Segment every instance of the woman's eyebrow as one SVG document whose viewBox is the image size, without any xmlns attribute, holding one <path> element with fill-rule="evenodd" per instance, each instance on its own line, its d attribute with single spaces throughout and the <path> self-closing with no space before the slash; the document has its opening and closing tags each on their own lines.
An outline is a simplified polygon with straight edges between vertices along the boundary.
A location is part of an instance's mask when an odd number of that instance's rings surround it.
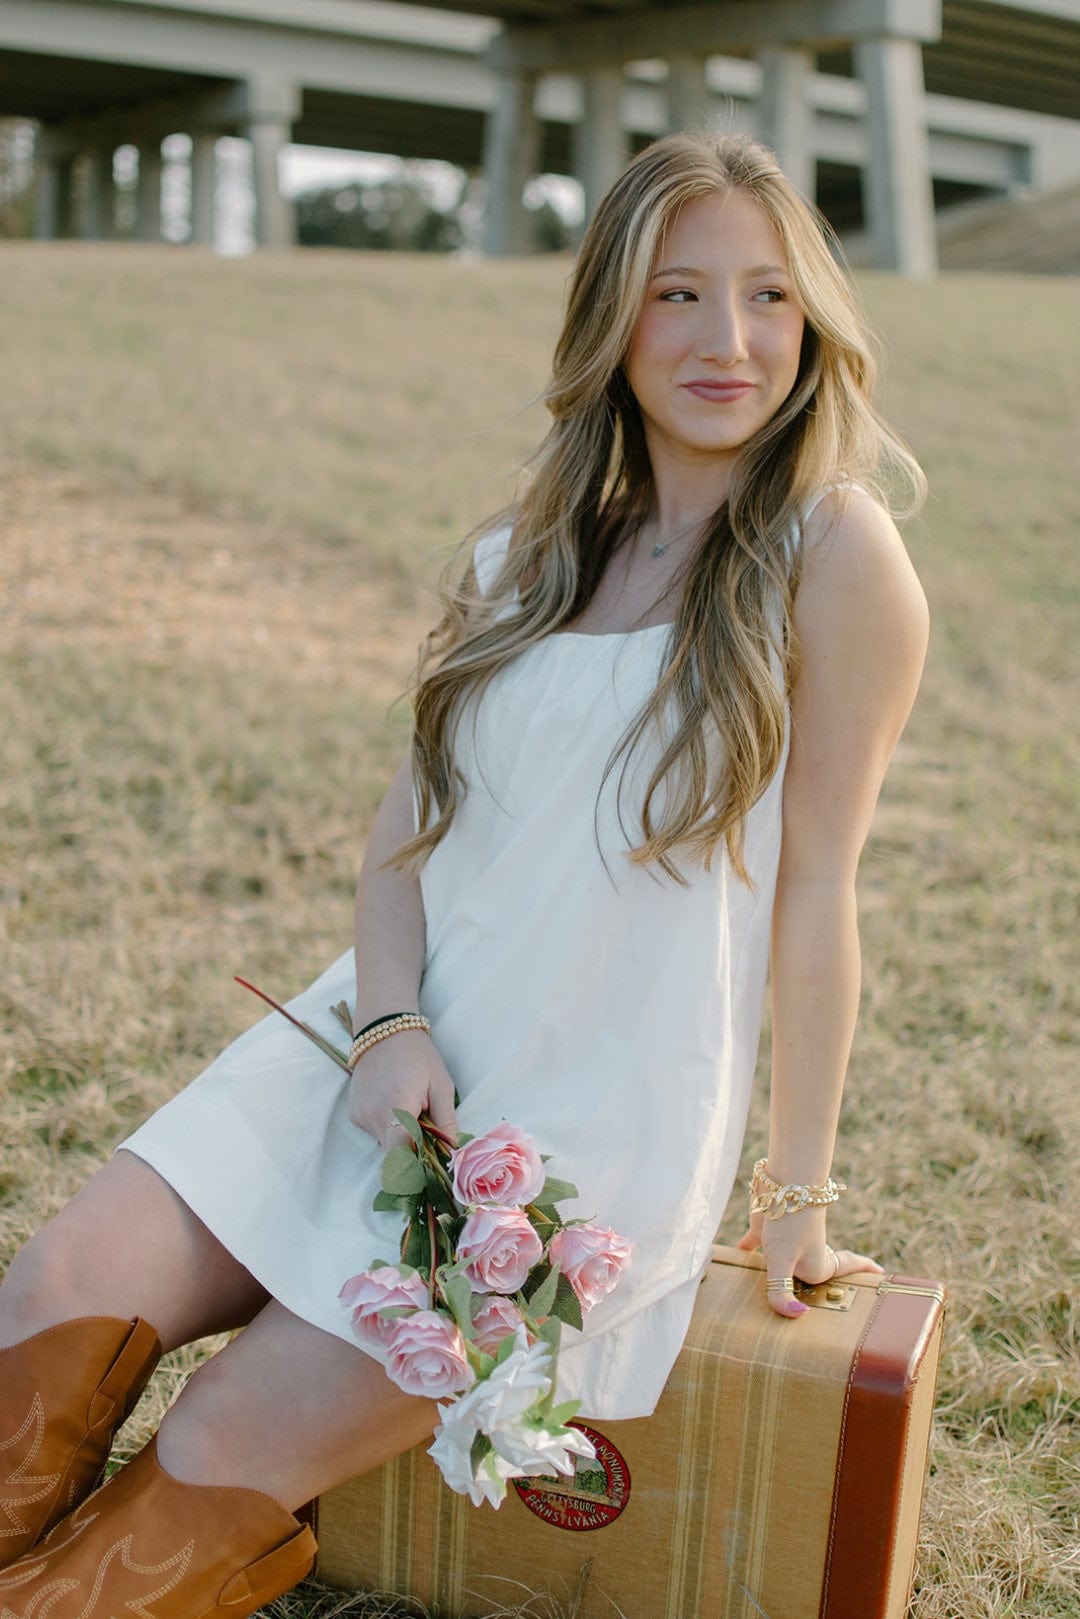
<svg viewBox="0 0 1080 1619">
<path fill-rule="evenodd" d="M 704 273 L 700 270 L 685 266 L 672 266 L 660 269 L 652 273 L 650 280 L 659 278 L 666 275 L 678 275 L 689 277 L 701 278 Z"/>
<path fill-rule="evenodd" d="M 672 266 L 659 269 L 651 274 L 650 280 L 660 278 L 666 275 L 678 275 L 686 277 L 703 278 L 705 271 L 687 266 Z M 741 279 L 752 279 L 769 274 L 777 274 L 786 275 L 790 273 L 785 265 L 774 264 L 766 264 L 750 268 L 742 273 Z"/>
</svg>

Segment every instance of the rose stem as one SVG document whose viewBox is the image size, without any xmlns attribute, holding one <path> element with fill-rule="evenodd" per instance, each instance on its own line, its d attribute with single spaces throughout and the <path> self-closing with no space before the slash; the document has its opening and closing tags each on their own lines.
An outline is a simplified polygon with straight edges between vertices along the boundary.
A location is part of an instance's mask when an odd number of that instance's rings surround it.
<svg viewBox="0 0 1080 1619">
<path fill-rule="evenodd" d="M 343 1054 L 309 1025 L 295 1017 L 283 1006 L 265 992 L 238 975 L 234 975 L 234 981 L 251 991 L 278 1012 L 316 1044 L 346 1072 L 350 1072 L 346 1058 Z"/>
<path fill-rule="evenodd" d="M 437 1238 L 434 1208 L 429 1199 L 426 1204 L 426 1210 L 430 1250 L 430 1268 L 428 1288 L 428 1308 L 434 1310 L 435 1304 L 437 1257 Z"/>
</svg>

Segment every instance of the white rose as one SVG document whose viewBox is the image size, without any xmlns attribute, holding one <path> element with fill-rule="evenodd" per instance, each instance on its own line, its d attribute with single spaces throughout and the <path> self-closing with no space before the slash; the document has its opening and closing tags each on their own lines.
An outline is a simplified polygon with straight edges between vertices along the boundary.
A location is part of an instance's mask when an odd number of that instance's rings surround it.
<svg viewBox="0 0 1080 1619">
<path fill-rule="evenodd" d="M 489 1437 L 496 1453 L 513 1471 L 514 1477 L 563 1474 L 571 1477 L 575 1470 L 574 1456 L 590 1459 L 595 1458 L 595 1449 L 590 1440 L 577 1429 L 560 1427 L 553 1429 L 537 1422 L 520 1421 L 501 1425 L 491 1431 Z"/>
<path fill-rule="evenodd" d="M 452 1422 L 469 1425 L 472 1432 L 488 1433 L 501 1424 L 517 1420 L 550 1391 L 551 1381 L 548 1371 L 551 1357 L 550 1347 L 542 1340 L 530 1345 L 523 1324 L 515 1333 L 516 1348 L 487 1377 L 478 1379 L 452 1406 L 440 1406 L 440 1411 L 448 1413 Z"/>
<path fill-rule="evenodd" d="M 484 1457 L 478 1467 L 474 1468 L 471 1455 L 471 1446 L 476 1430 L 467 1424 L 453 1422 L 454 1406 L 439 1406 L 445 1421 L 436 1427 L 434 1441 L 428 1451 L 438 1466 L 447 1485 L 457 1493 L 467 1494 L 474 1505 L 479 1506 L 487 1499 L 497 1509 L 506 1494 L 506 1479 L 512 1474 L 505 1463 L 493 1452 Z"/>
</svg>

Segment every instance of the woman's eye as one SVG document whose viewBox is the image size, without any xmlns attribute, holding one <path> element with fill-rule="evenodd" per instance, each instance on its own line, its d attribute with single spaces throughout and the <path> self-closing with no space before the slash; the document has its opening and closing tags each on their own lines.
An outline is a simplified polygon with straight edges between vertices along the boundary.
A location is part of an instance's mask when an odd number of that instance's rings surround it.
<svg viewBox="0 0 1080 1619">
<path fill-rule="evenodd" d="M 762 300 L 772 303 L 776 303 L 784 301 L 787 295 L 782 289 L 776 288 L 763 289 L 754 295 L 755 300 Z"/>
<path fill-rule="evenodd" d="M 696 296 L 690 289 L 672 289 L 661 294 L 661 301 L 681 302 L 694 300 Z"/>
</svg>

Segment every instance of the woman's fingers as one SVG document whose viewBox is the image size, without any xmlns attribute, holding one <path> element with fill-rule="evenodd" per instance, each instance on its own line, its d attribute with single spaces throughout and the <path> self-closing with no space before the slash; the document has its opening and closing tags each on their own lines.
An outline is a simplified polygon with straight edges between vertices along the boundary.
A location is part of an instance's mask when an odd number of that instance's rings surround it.
<svg viewBox="0 0 1080 1619">
<path fill-rule="evenodd" d="M 859 1272 L 871 1272 L 879 1274 L 885 1274 L 884 1267 L 877 1262 L 867 1256 L 848 1250 L 834 1250 L 837 1262 L 833 1275 L 841 1276 Z"/>
<path fill-rule="evenodd" d="M 837 1250 L 826 1244 L 823 1256 L 815 1262 L 800 1257 L 786 1262 L 769 1255 L 769 1268 L 766 1286 L 767 1301 L 773 1310 L 787 1317 L 794 1317 L 805 1313 L 808 1306 L 797 1298 L 795 1288 L 796 1281 L 812 1286 L 822 1285 L 836 1278 L 858 1273 L 885 1274 L 884 1267 L 868 1256 L 845 1249 Z M 750 1247 L 757 1244 L 744 1238 L 739 1246 Z"/>
<path fill-rule="evenodd" d="M 777 1313 L 790 1318 L 807 1313 L 809 1306 L 796 1298 L 794 1289 L 795 1285 L 793 1275 L 780 1276 L 770 1275 L 766 1283 L 766 1295 L 768 1304 Z"/>
<path fill-rule="evenodd" d="M 427 1110 L 432 1123 L 439 1129 L 456 1140 L 458 1128 L 454 1106 L 452 1085 L 447 1075 L 446 1084 L 432 1083 L 429 1089 Z"/>
</svg>

